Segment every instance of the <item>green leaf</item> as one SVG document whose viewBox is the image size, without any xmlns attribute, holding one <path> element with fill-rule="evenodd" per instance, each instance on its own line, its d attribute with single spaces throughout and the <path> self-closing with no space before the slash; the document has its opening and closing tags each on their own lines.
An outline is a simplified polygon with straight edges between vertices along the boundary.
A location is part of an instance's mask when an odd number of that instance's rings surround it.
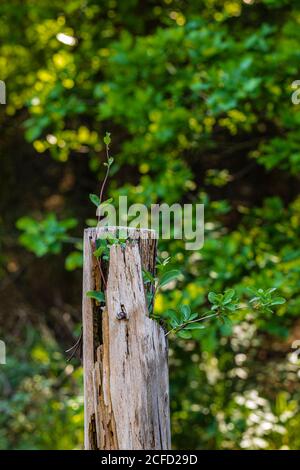
<svg viewBox="0 0 300 470">
<path fill-rule="evenodd" d="M 102 202 L 99 206 L 101 208 L 103 208 L 110 204 L 111 204 L 111 203 L 113 200 L 113 198 L 110 198 Z M 98 198 L 99 199 L 99 203 L 100 203 L 100 199 Z"/>
<path fill-rule="evenodd" d="M 93 254 L 96 258 L 100 258 L 105 251 L 107 247 L 102 245 L 98 247 L 93 253 Z"/>
<path fill-rule="evenodd" d="M 86 294 L 87 297 L 94 299 L 100 303 L 105 302 L 105 297 L 103 292 L 101 291 L 88 291 Z"/>
<path fill-rule="evenodd" d="M 172 271 L 165 272 L 162 276 L 159 282 L 159 286 L 162 287 L 166 286 L 168 284 L 172 281 L 176 279 L 180 276 L 181 272 L 178 270 L 170 270 Z"/>
<path fill-rule="evenodd" d="M 170 320 L 170 324 L 172 328 L 178 328 L 181 324 L 178 320 L 178 319 L 174 317 L 175 318 L 171 318 Z"/>
<path fill-rule="evenodd" d="M 95 194 L 89 194 L 89 197 L 92 203 L 97 207 L 100 205 L 100 200 L 99 196 L 98 196 Z"/>
<path fill-rule="evenodd" d="M 172 319 L 176 321 L 176 324 L 178 320 L 177 319 L 177 314 L 176 310 L 172 309 L 168 309 L 165 313 L 164 315 L 170 319 Z"/>
<path fill-rule="evenodd" d="M 198 317 L 198 313 L 192 313 L 189 318 L 190 321 L 194 320 Z"/>
<path fill-rule="evenodd" d="M 267 294 L 271 294 L 272 293 L 276 290 L 278 289 L 276 288 L 272 287 L 274 288 L 269 288 L 266 292 Z"/>
<path fill-rule="evenodd" d="M 276 298 L 272 299 L 270 306 L 271 304 L 271 306 L 276 305 L 280 305 L 285 303 L 286 301 L 286 299 L 282 297 L 274 297 Z"/>
<path fill-rule="evenodd" d="M 191 314 L 191 310 L 189 305 L 181 305 L 180 307 L 180 311 L 182 314 L 185 320 L 188 320 L 189 319 Z"/>
<path fill-rule="evenodd" d="M 208 297 L 209 302 L 213 304 L 217 301 L 217 294 L 214 292 L 209 292 Z"/>
<path fill-rule="evenodd" d="M 230 302 L 233 298 L 235 294 L 235 290 L 233 289 L 230 289 L 226 290 L 224 294 L 223 303 L 226 304 Z"/>
<path fill-rule="evenodd" d="M 191 333 L 187 331 L 183 330 L 179 330 L 181 331 L 176 332 L 176 335 L 181 338 L 184 339 L 191 339 L 192 337 Z"/>
</svg>

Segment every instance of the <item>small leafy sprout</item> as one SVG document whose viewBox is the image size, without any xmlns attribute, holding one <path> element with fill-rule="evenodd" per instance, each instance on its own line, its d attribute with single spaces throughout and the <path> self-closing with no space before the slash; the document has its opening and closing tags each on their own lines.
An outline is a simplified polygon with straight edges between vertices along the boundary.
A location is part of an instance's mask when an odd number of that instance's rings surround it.
<svg viewBox="0 0 300 470">
<path fill-rule="evenodd" d="M 166 270 L 167 263 L 168 264 L 171 258 L 169 257 L 163 260 L 157 257 L 156 262 L 157 262 L 156 267 L 156 271 L 158 271 L 158 276 L 154 277 L 148 270 L 143 269 L 143 278 L 145 284 L 153 284 L 156 291 L 160 288 L 164 287 L 173 281 L 177 279 L 182 274 L 178 269 Z"/>
<path fill-rule="evenodd" d="M 108 233 L 105 239 L 97 239 L 95 244 L 96 248 L 93 253 L 97 260 L 101 259 L 105 261 L 109 261 L 110 254 L 110 250 L 111 246 L 116 245 L 122 246 L 123 250 L 126 246 L 126 242 L 128 241 L 129 237 L 125 238 L 117 238 L 112 235 L 113 234 Z"/>
<path fill-rule="evenodd" d="M 104 201 L 100 204 L 100 207 L 103 208 L 112 203 L 110 202 L 113 202 L 113 198 L 110 198 Z"/>
<path fill-rule="evenodd" d="M 105 301 L 105 297 L 103 292 L 101 291 L 88 291 L 86 294 L 86 296 L 95 300 L 100 303 L 106 302 Z"/>
<path fill-rule="evenodd" d="M 276 288 L 270 288 L 266 290 L 259 288 L 261 289 L 255 290 L 249 290 L 254 296 L 249 301 L 252 305 L 254 309 L 262 311 L 264 313 L 273 313 L 273 306 L 285 304 L 286 300 L 285 298 L 278 296 L 273 297 L 273 293 L 278 289 Z"/>
<path fill-rule="evenodd" d="M 111 157 L 109 157 L 107 162 L 104 163 L 104 166 L 110 167 L 114 161 L 115 160 Z"/>
<path fill-rule="evenodd" d="M 172 257 L 168 257 L 164 259 L 162 259 L 159 257 L 157 257 L 156 260 L 156 268 L 159 272 L 163 271 L 169 262 L 170 262 L 171 258 Z"/>
<path fill-rule="evenodd" d="M 111 133 L 107 132 L 106 133 L 106 134 L 103 140 L 105 145 L 106 145 L 108 148 L 111 142 Z"/>
<path fill-rule="evenodd" d="M 90 201 L 98 208 L 100 204 L 100 200 L 99 196 L 98 196 L 95 194 L 89 194 Z"/>
<path fill-rule="evenodd" d="M 109 257 L 109 249 L 106 240 L 101 239 L 97 239 L 96 242 L 96 248 L 93 253 L 93 254 L 96 258 L 98 261 L 101 257 L 102 258 L 106 261 L 108 261 Z"/>
<path fill-rule="evenodd" d="M 121 238 L 116 237 L 109 233 L 106 239 L 107 245 L 109 248 L 114 245 L 118 245 L 124 248 L 126 247 L 126 243 L 129 239 L 129 237 L 123 238 L 119 237 Z"/>
<path fill-rule="evenodd" d="M 93 254 L 97 261 L 100 273 L 103 281 L 104 287 L 106 287 L 106 282 L 101 266 L 101 260 L 109 261 L 110 254 L 110 250 L 111 246 L 115 245 L 119 245 L 124 249 L 127 241 L 129 237 L 125 238 L 118 238 L 114 237 L 111 233 L 107 233 L 105 238 L 101 238 L 96 240 L 94 244 L 94 249 Z M 103 292 L 94 290 L 86 293 L 87 297 L 91 298 L 95 300 L 100 303 L 105 303 L 105 296 Z"/>
<path fill-rule="evenodd" d="M 106 134 L 103 140 L 106 147 L 106 162 L 104 162 L 104 166 L 107 168 L 105 176 L 100 189 L 100 193 L 98 197 L 96 194 L 90 194 L 89 197 L 92 203 L 97 207 L 97 211 L 98 221 L 100 220 L 101 214 L 101 210 L 105 208 L 108 204 L 110 204 L 113 200 L 112 198 L 105 200 L 107 201 L 102 201 L 104 191 L 111 167 L 114 161 L 114 160 L 109 154 L 109 146 L 111 142 L 111 134 L 107 131 Z"/>
<path fill-rule="evenodd" d="M 109 205 L 113 200 L 113 198 L 110 198 L 106 200 L 101 203 L 100 200 L 99 196 L 98 196 L 95 194 L 89 194 L 89 197 L 91 201 L 98 209 L 101 208 L 105 208 L 105 206 Z"/>
<path fill-rule="evenodd" d="M 156 286 L 156 291 L 166 286 L 173 281 L 177 280 L 180 276 L 182 272 L 177 269 L 169 269 L 168 266 L 171 260 L 171 256 L 164 259 L 157 257 L 156 260 L 156 271 L 158 274 L 156 278 L 155 279 Z"/>
</svg>

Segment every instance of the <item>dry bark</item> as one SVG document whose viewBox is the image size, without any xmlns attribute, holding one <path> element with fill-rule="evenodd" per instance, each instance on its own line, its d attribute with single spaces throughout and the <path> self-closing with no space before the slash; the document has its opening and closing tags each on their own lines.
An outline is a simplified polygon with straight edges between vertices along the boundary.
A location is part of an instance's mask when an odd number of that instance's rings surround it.
<svg viewBox="0 0 300 470">
<path fill-rule="evenodd" d="M 118 245 L 111 246 L 109 265 L 105 292 L 106 302 L 104 310 L 97 306 L 96 302 L 85 295 L 87 291 L 103 287 L 98 267 L 92 254 L 96 239 L 104 229 L 85 229 L 84 244 L 83 308 L 83 343 L 85 414 L 85 449 L 170 449 L 169 388 L 168 382 L 167 341 L 162 327 L 149 317 L 141 267 L 154 273 L 156 252 L 156 242 L 150 230 L 130 229 L 130 241 L 126 243 L 126 249 Z M 110 231 L 116 233 L 117 228 L 111 228 Z"/>
</svg>

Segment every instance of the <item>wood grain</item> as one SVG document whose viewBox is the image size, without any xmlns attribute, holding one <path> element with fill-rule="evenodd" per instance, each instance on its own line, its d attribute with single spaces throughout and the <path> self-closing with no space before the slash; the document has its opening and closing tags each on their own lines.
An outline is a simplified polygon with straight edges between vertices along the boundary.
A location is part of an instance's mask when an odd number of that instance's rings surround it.
<svg viewBox="0 0 300 470">
<path fill-rule="evenodd" d="M 87 290 L 93 290 L 99 283 L 92 254 L 92 246 L 96 239 L 101 236 L 103 230 L 116 234 L 119 228 L 113 227 L 107 229 L 86 229 L 84 240 L 83 344 L 85 399 L 85 449 L 130 449 L 134 450 L 145 449 L 170 449 L 169 385 L 168 380 L 168 349 L 164 331 L 160 325 L 149 317 L 142 275 L 142 267 L 154 273 L 156 252 L 156 241 L 153 237 L 153 232 L 149 230 L 129 229 L 130 240 L 123 249 L 119 244 L 111 247 L 106 287 L 106 305 L 102 312 L 85 294 Z M 98 342 L 99 335 L 94 330 L 101 327 L 101 340 Z"/>
</svg>

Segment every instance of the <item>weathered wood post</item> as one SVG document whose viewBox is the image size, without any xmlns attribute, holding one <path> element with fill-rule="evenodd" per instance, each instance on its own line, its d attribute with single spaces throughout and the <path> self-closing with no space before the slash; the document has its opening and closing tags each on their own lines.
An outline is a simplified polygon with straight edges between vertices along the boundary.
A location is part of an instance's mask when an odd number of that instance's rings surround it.
<svg viewBox="0 0 300 470">
<path fill-rule="evenodd" d="M 125 248 L 118 244 L 111 246 L 108 270 L 104 273 L 106 280 L 105 289 L 101 278 L 97 261 L 93 255 L 96 239 L 100 237 L 102 231 L 109 231 L 116 234 L 119 229 L 115 228 L 90 228 L 85 230 L 84 239 L 83 300 L 83 355 L 84 377 L 85 433 L 85 449 L 129 449 L 133 450 L 146 449 L 170 449 L 170 431 L 167 341 L 162 327 L 149 317 L 142 273 L 142 268 L 154 273 L 156 254 L 156 241 L 151 230 L 141 229 L 128 229 L 130 239 Z M 86 296 L 87 290 L 105 290 L 105 305 L 102 309 L 96 301 Z"/>
</svg>

